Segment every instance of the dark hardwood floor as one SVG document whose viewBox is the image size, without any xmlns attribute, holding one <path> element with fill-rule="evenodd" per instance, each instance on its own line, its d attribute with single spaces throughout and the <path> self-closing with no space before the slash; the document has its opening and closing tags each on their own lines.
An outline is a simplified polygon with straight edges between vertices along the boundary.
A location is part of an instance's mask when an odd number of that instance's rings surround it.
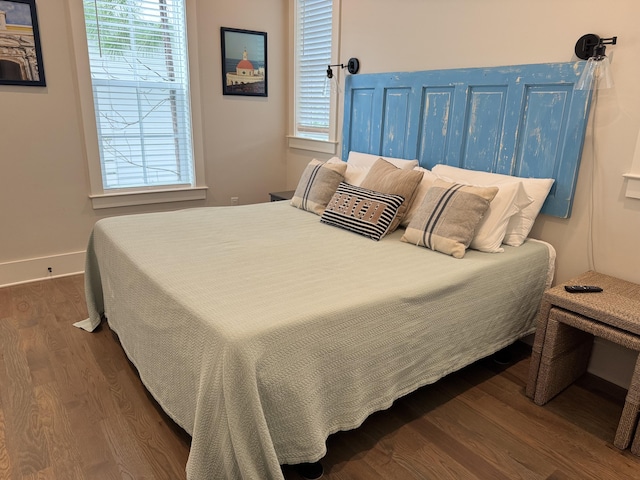
<svg viewBox="0 0 640 480">
<path fill-rule="evenodd" d="M 167 417 L 143 387 L 135 371 L 105 324 L 92 334 L 75 328 L 71 323 L 87 317 L 84 301 L 82 276 L 73 276 L 0 289 L 0 480 L 45 479 L 183 479 L 191 438 Z M 327 480 L 433 479 L 640 479 L 640 459 L 625 451 L 619 451 L 611 444 L 624 401 L 625 390 L 588 375 L 543 407 L 536 406 L 524 394 L 531 349 L 520 342 L 510 349 L 514 361 L 503 367 L 488 358 L 400 399 L 387 411 L 375 413 L 354 431 L 337 433 L 328 439 L 328 452 L 323 462 Z M 293 468 L 283 467 L 286 480 L 299 479 Z"/>
</svg>

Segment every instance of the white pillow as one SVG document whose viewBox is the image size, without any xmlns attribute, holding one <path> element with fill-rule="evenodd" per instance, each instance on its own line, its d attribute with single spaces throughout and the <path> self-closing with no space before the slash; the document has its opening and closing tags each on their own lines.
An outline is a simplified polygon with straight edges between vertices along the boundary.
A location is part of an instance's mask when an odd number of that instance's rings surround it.
<svg viewBox="0 0 640 480">
<path fill-rule="evenodd" d="M 415 192 L 413 201 L 409 209 L 405 214 L 400 225 L 406 228 L 423 202 L 428 189 L 433 185 L 434 181 L 440 177 L 429 170 L 419 166 L 413 168 L 413 170 L 422 171 L 423 175 L 421 182 L 418 185 Z"/>
<path fill-rule="evenodd" d="M 509 182 L 503 182 L 499 185 L 491 182 L 483 182 L 469 181 L 465 176 L 454 171 L 447 171 L 447 176 L 441 172 L 446 169 L 438 168 L 437 176 L 448 181 L 467 185 L 484 186 L 495 186 L 500 189 L 490 204 L 483 218 L 477 227 L 469 248 L 481 251 L 493 253 L 504 252 L 502 245 L 510 219 L 531 203 L 532 199 L 528 197 L 519 178 L 511 177 Z M 463 172 L 469 172 L 469 170 L 455 169 Z"/>
<path fill-rule="evenodd" d="M 362 182 L 370 170 L 370 166 L 366 166 L 356 165 L 350 163 L 344 162 L 338 157 L 333 157 L 326 162 L 328 163 L 347 163 L 347 168 L 343 178 L 345 182 L 355 186 L 360 186 Z"/>
<path fill-rule="evenodd" d="M 470 248 L 481 251 L 495 253 L 505 251 L 501 246 L 506 233 L 507 226 L 511 218 L 533 201 L 527 195 L 521 182 L 517 181 L 498 185 L 480 185 L 476 183 L 466 182 L 458 182 L 461 183 L 467 183 L 477 186 L 497 186 L 499 191 L 491 202 L 482 220 L 478 226 L 470 245 Z"/>
<path fill-rule="evenodd" d="M 438 175 L 446 176 L 456 180 L 481 185 L 498 185 L 517 181 L 521 181 L 527 195 L 531 198 L 532 202 L 510 218 L 503 241 L 506 245 L 520 246 L 528 236 L 547 196 L 553 184 L 554 179 L 525 178 L 493 173 L 470 170 L 444 165 L 437 165 L 431 170 Z"/>
<path fill-rule="evenodd" d="M 356 166 L 368 167 L 369 169 L 380 157 L 398 168 L 405 169 L 412 169 L 418 165 L 418 160 L 411 160 L 388 157 L 383 157 L 385 156 L 350 151 L 348 158 L 347 163 Z"/>
</svg>

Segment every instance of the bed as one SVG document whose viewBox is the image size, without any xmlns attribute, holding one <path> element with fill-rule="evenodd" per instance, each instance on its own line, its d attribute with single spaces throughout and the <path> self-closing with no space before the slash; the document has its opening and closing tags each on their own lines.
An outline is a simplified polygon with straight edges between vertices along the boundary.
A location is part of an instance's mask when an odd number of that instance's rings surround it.
<svg viewBox="0 0 640 480">
<path fill-rule="evenodd" d="M 357 428 L 371 413 L 387 408 L 398 398 L 497 351 L 534 331 L 534 321 L 543 291 L 551 284 L 555 252 L 549 244 L 528 238 L 519 246 L 501 245 L 499 254 L 468 249 L 460 259 L 401 240 L 409 228 L 401 227 L 377 240 L 321 222 L 315 213 L 282 201 L 244 206 L 204 208 L 102 219 L 95 225 L 88 244 L 85 275 L 89 320 L 78 326 L 92 330 L 106 317 L 145 385 L 165 411 L 193 437 L 186 471 L 189 479 L 282 479 L 280 465 L 317 461 L 325 454 L 325 439 L 335 431 Z M 353 117 L 350 100 L 345 104 L 346 142 L 352 142 L 362 110 Z M 570 69 L 546 79 L 566 90 Z M 380 156 L 388 143 L 380 142 L 368 152 Z M 556 171 L 552 178 L 561 184 L 565 181 Z M 347 99 L 356 90 L 347 87 Z M 574 130 L 569 124 L 563 134 Z"/>
</svg>

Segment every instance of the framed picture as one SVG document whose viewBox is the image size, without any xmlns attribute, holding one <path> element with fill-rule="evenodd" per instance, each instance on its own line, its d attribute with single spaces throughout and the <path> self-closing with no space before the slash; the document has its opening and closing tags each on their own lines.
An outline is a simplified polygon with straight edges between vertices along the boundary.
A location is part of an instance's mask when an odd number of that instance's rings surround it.
<svg viewBox="0 0 640 480">
<path fill-rule="evenodd" d="M 221 27 L 222 69 L 223 95 L 267 96 L 267 32 L 262 32 Z"/>
<path fill-rule="evenodd" d="M 46 86 L 45 80 L 37 18 L 35 0 L 0 0 L 0 85 Z"/>
</svg>

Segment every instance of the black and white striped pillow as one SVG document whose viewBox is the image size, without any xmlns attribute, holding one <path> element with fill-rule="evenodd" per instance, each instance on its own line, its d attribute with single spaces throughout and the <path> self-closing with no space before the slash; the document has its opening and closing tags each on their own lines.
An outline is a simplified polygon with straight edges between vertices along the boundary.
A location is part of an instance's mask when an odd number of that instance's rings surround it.
<svg viewBox="0 0 640 480">
<path fill-rule="evenodd" d="M 400 208 L 404 201 L 404 197 L 400 195 L 386 194 L 341 182 L 332 198 L 329 202 L 321 218 L 321 222 L 354 232 L 377 241 L 387 233 Z"/>
<path fill-rule="evenodd" d="M 462 258 L 470 244 L 476 229 L 498 191 L 498 187 L 481 187 L 452 183 L 437 179 L 427 192 L 423 201 L 405 231 L 400 240 L 451 255 L 456 258 Z"/>
</svg>

